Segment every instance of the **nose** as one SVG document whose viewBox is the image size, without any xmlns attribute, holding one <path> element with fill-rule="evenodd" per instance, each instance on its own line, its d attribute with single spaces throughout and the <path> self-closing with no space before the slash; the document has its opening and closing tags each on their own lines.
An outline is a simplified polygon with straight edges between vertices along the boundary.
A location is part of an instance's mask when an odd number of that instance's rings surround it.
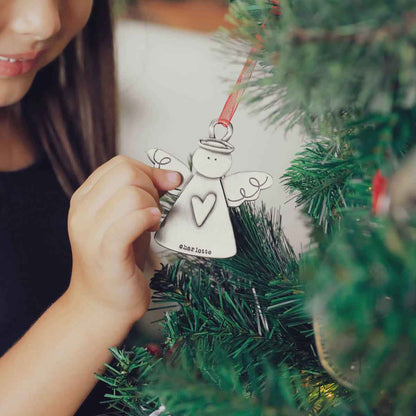
<svg viewBox="0 0 416 416">
<path fill-rule="evenodd" d="M 59 0 L 23 0 L 15 2 L 14 16 L 11 25 L 14 32 L 24 35 L 31 36 L 37 40 L 46 40 L 57 34 L 61 29 L 61 22 L 59 10 Z"/>
</svg>

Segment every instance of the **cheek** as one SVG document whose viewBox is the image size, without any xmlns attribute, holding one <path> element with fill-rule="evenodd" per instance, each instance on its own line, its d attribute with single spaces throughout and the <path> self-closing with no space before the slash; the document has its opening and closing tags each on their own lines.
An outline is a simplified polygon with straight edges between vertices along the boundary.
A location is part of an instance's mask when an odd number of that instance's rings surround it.
<svg viewBox="0 0 416 416">
<path fill-rule="evenodd" d="M 93 0 L 62 0 L 60 7 L 61 29 L 59 34 L 42 63 L 42 67 L 46 66 L 61 54 L 65 48 L 74 37 L 81 32 L 87 23 L 91 14 L 93 4 Z"/>
<path fill-rule="evenodd" d="M 84 27 L 88 21 L 89 17 L 90 17 L 93 4 L 93 0 L 64 0 L 61 13 L 62 31 L 63 37 L 71 39 L 79 33 Z"/>
<path fill-rule="evenodd" d="M 45 64 L 50 62 L 58 56 L 75 36 L 81 32 L 87 23 L 91 14 L 93 4 L 93 0 L 63 0 L 60 5 L 61 30 L 52 47 L 49 55 L 48 60 Z"/>
<path fill-rule="evenodd" d="M 61 24 L 61 30 L 55 39 L 51 39 L 48 52 L 44 55 L 44 59 L 40 63 L 39 69 L 47 65 L 60 55 L 68 44 L 85 26 L 91 14 L 93 4 L 93 0 L 59 0 Z M 0 108 L 14 104 L 22 99 L 32 85 L 35 74 L 31 75 L 7 79 L 0 79 Z M 2 0 L 0 0 L 0 13 L 2 10 Z"/>
</svg>

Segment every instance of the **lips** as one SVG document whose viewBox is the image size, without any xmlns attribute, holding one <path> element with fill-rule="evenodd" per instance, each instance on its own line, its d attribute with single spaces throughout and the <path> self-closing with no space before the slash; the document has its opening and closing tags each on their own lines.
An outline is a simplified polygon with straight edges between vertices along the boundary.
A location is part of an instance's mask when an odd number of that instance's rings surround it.
<svg viewBox="0 0 416 416">
<path fill-rule="evenodd" d="M 21 75 L 28 73 L 33 70 L 36 66 L 42 53 L 45 52 L 43 51 L 29 52 L 17 54 L 0 54 L 0 76 L 7 77 L 11 77 Z M 9 60 L 5 60 L 6 57 Z"/>
</svg>

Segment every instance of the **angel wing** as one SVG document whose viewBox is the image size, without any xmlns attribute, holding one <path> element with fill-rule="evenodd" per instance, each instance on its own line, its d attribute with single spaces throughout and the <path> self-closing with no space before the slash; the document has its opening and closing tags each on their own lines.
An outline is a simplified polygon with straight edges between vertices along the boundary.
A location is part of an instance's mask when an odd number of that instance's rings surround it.
<svg viewBox="0 0 416 416">
<path fill-rule="evenodd" d="M 264 172 L 238 172 L 240 173 L 233 174 L 222 179 L 222 183 L 228 206 L 231 207 L 235 207 L 239 206 L 246 201 L 253 201 L 258 199 L 261 190 L 268 188 L 273 184 L 272 176 Z"/>
<path fill-rule="evenodd" d="M 168 192 L 175 195 L 179 194 L 183 187 L 188 181 L 192 174 L 191 170 L 182 162 L 178 159 L 166 152 L 160 149 L 152 148 L 147 151 L 147 155 L 154 167 L 161 169 L 171 170 L 179 172 L 182 176 L 183 180 L 180 186 L 173 190 Z"/>
</svg>

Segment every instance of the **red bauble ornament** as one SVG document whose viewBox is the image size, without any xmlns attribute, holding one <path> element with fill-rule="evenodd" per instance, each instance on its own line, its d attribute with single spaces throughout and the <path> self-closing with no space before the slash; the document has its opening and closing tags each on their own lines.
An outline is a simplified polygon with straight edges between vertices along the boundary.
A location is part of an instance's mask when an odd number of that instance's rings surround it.
<svg viewBox="0 0 416 416">
<path fill-rule="evenodd" d="M 150 343 L 146 345 L 146 347 L 147 351 L 152 355 L 156 356 L 157 358 L 161 358 L 162 356 L 162 351 L 159 345 L 158 345 L 154 343 Z"/>
</svg>

